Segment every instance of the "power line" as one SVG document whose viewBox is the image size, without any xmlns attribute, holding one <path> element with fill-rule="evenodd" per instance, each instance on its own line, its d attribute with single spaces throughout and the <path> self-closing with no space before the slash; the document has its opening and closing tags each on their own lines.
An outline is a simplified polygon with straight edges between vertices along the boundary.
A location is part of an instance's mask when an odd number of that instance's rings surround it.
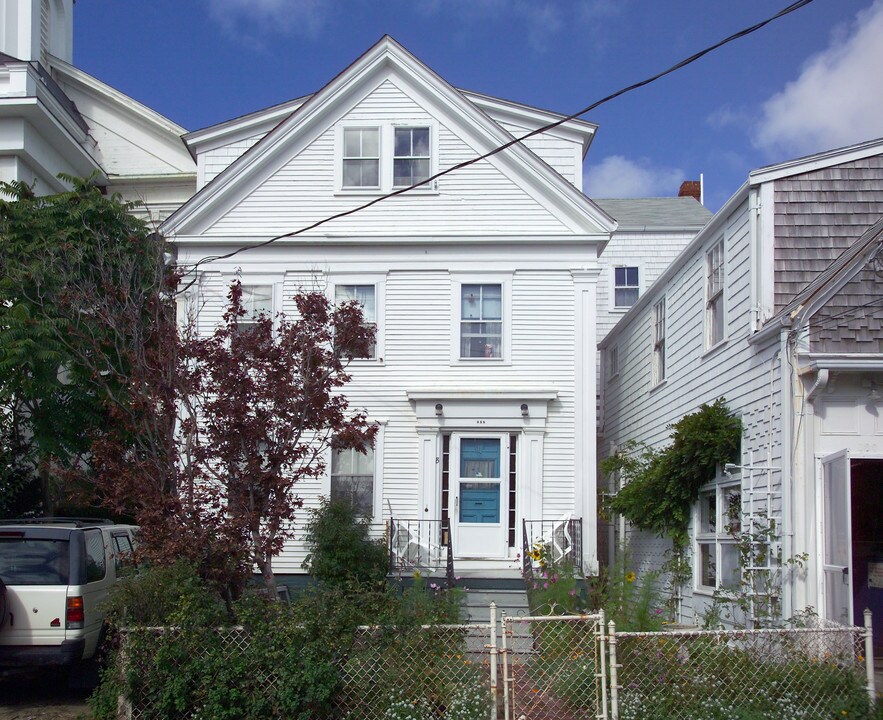
<svg viewBox="0 0 883 720">
<path fill-rule="evenodd" d="M 515 145 L 537 135 L 544 133 L 581 116 L 623 95 L 650 84 L 695 62 L 710 53 L 734 41 L 750 35 L 777 20 L 810 4 L 814 0 L 797 0 L 775 14 L 764 20 L 737 32 L 701 50 L 659 73 L 616 91 L 578 111 L 513 139 L 485 153 L 442 170 L 413 185 L 395 190 L 377 197 L 356 207 L 329 216 L 296 230 L 281 234 L 255 244 L 240 247 L 233 251 L 222 255 L 203 258 L 196 262 L 189 271 L 193 273 L 203 264 L 216 261 L 229 259 L 245 251 L 257 249 L 270 245 L 280 240 L 302 234 L 328 223 L 363 211 L 377 204 L 433 182 L 439 178 L 470 166 L 498 154 Z M 182 292 L 195 282 L 195 278 L 183 289 L 177 292 Z"/>
</svg>

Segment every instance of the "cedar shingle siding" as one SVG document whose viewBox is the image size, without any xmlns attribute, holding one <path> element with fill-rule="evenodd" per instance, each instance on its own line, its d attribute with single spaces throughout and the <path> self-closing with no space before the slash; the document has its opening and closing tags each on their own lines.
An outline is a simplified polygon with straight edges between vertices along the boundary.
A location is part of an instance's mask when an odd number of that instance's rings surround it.
<svg viewBox="0 0 883 720">
<path fill-rule="evenodd" d="M 781 309 L 863 233 L 871 225 L 883 215 L 883 154 L 852 162 L 779 180 L 775 184 L 775 295 L 776 311 Z M 883 352 L 883 321 L 872 313 L 881 309 L 879 304 L 883 279 L 867 267 L 849 283 L 812 319 L 811 350 L 815 352 Z"/>
</svg>

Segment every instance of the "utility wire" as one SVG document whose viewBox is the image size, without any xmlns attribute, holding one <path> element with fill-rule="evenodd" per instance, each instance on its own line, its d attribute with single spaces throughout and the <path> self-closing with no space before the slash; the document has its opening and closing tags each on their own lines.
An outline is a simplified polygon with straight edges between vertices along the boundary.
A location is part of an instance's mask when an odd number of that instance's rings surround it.
<svg viewBox="0 0 883 720">
<path fill-rule="evenodd" d="M 701 50 L 659 73 L 616 91 L 576 112 L 511 140 L 483 154 L 440 171 L 418 183 L 386 193 L 358 206 L 327 217 L 296 230 L 281 234 L 255 244 L 243 246 L 227 254 L 202 258 L 191 267 L 189 272 L 194 272 L 203 264 L 216 261 L 229 259 L 243 252 L 256 249 L 270 245 L 280 240 L 302 234 L 335 220 L 355 214 L 393 197 L 407 193 L 432 182 L 439 178 L 477 163 L 498 154 L 515 145 L 537 135 L 544 133 L 585 114 L 616 98 L 652 83 L 700 59 L 706 55 L 734 41 L 745 37 L 761 29 L 771 23 L 810 4 L 814 0 L 797 0 L 769 18 L 735 33 L 716 43 Z M 182 292 L 195 282 L 195 278 L 184 289 L 177 292 Z"/>
</svg>

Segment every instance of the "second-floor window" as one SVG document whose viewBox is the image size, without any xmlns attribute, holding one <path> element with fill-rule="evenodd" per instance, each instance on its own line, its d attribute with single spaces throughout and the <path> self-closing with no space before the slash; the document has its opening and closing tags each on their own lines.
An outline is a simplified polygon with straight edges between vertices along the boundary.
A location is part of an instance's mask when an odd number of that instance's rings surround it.
<svg viewBox="0 0 883 720">
<path fill-rule="evenodd" d="M 655 385 L 665 379 L 666 368 L 665 349 L 666 325 L 666 310 L 665 297 L 655 304 L 654 309 L 654 333 L 653 356 L 653 379 Z"/>
<path fill-rule="evenodd" d="M 639 294 L 639 267 L 630 267 L 623 266 L 614 268 L 614 308 L 629 308 L 637 302 Z"/>
<path fill-rule="evenodd" d="M 255 325 L 257 318 L 263 315 L 272 319 L 273 315 L 273 290 L 272 285 L 247 285 L 243 284 L 241 302 L 245 315 L 238 319 L 237 326 L 240 331 L 249 329 Z"/>
<path fill-rule="evenodd" d="M 706 252 L 706 311 L 705 315 L 706 347 L 710 348 L 722 341 L 724 336 L 724 244 L 722 239 Z"/>
<path fill-rule="evenodd" d="M 501 284 L 462 284 L 460 288 L 460 358 L 484 358 L 497 359 L 502 358 L 503 330 L 502 312 L 503 300 Z"/>
<path fill-rule="evenodd" d="M 377 330 L 376 286 L 372 284 L 335 285 L 335 303 L 338 304 L 343 302 L 352 301 L 358 302 L 361 306 L 365 325 Z M 369 349 L 369 358 L 376 358 L 376 339 Z"/>
</svg>

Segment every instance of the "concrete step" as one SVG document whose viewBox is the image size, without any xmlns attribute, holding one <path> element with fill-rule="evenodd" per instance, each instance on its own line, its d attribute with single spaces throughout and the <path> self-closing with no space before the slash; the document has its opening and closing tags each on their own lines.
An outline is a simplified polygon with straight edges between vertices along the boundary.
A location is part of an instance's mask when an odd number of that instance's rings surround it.
<svg viewBox="0 0 883 720">
<path fill-rule="evenodd" d="M 504 612 L 509 616 L 524 616 L 529 615 L 529 609 L 526 591 L 523 586 L 519 589 L 510 588 L 496 589 L 485 588 L 473 589 L 466 589 L 466 595 L 463 607 L 464 622 L 473 623 L 486 623 L 490 621 L 490 603 L 495 602 L 498 622 Z"/>
</svg>

